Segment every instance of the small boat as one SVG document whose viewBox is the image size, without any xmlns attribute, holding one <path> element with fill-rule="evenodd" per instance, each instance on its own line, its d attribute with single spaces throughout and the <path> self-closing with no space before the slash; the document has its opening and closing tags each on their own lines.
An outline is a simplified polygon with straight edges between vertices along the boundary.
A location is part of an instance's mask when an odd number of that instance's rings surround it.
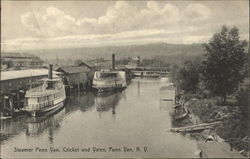
<svg viewBox="0 0 250 159">
<path fill-rule="evenodd" d="M 179 103 L 176 103 L 174 107 L 176 109 L 180 108 L 181 107 L 183 106 Z"/>
<path fill-rule="evenodd" d="M 214 135 L 210 135 L 206 138 L 205 142 L 210 141 L 215 141 L 215 139 Z"/>
<path fill-rule="evenodd" d="M 60 109 L 64 104 L 64 102 L 66 98 L 65 92 L 65 88 L 61 79 L 60 78 L 56 78 L 52 79 L 46 78 L 48 79 L 43 79 L 43 85 L 41 86 L 36 87 L 26 91 L 25 99 L 26 98 L 27 99 L 27 103 L 25 107 L 25 110 L 29 112 L 33 117 L 38 116 L 42 114 L 56 109 Z"/>
<path fill-rule="evenodd" d="M 178 115 L 174 117 L 174 120 L 179 121 L 184 119 L 188 116 L 188 112 L 185 112 L 185 113 Z"/>
<path fill-rule="evenodd" d="M 110 91 L 118 90 L 126 88 L 126 75 L 124 71 L 116 71 L 106 70 L 102 70 L 100 71 L 96 71 L 94 75 L 93 83 L 92 87 L 97 90 L 98 90 L 99 93 L 103 92 Z"/>
<path fill-rule="evenodd" d="M 177 107 L 179 108 L 175 108 L 175 113 L 173 115 L 173 119 L 176 121 L 182 121 L 183 120 L 188 116 L 189 112 L 189 111 L 184 108 L 181 108 L 181 104 L 180 106 Z"/>
</svg>

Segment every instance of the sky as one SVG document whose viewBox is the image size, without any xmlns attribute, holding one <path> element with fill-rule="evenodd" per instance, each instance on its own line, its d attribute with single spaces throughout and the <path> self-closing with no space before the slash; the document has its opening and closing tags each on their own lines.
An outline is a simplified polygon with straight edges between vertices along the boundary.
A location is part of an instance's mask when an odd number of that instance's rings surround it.
<svg viewBox="0 0 250 159">
<path fill-rule="evenodd" d="M 239 28 L 241 39 L 249 39 L 249 0 L 213 1 L 183 1 L 179 0 L 173 1 L 130 1 L 84 1 L 1 1 L 1 51 L 17 50 L 38 49 L 83 47 L 91 47 L 115 45 L 134 45 L 161 42 L 175 44 L 187 44 L 208 42 L 211 38 L 213 34 L 220 31 L 222 24 L 231 27 L 235 26 Z"/>
</svg>

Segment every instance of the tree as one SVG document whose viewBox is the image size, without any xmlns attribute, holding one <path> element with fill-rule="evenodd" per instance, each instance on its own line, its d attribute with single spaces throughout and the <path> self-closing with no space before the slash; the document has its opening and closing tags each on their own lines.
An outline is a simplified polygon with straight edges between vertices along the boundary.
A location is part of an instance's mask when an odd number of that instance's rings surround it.
<svg viewBox="0 0 250 159">
<path fill-rule="evenodd" d="M 200 64 L 198 60 L 194 61 L 187 61 L 185 62 L 183 67 L 180 69 L 179 70 L 177 74 L 177 78 L 179 82 L 179 88 L 185 92 L 185 93 L 189 92 L 190 93 L 196 93 L 197 89 L 198 90 L 200 78 Z"/>
<path fill-rule="evenodd" d="M 208 44 L 203 44 L 205 55 L 204 55 L 206 59 L 203 63 L 204 70 L 203 71 L 204 82 L 208 90 L 215 96 L 221 96 L 221 101 L 226 102 L 227 95 L 229 95 L 236 91 L 240 82 L 244 79 L 244 64 L 246 61 L 246 56 L 244 48 L 247 44 L 246 41 L 240 41 L 239 32 L 238 28 L 234 27 L 230 29 L 229 27 L 223 26 L 221 32 L 214 34 L 212 38 Z"/>
<path fill-rule="evenodd" d="M 179 69 L 180 69 L 178 65 L 174 64 L 175 65 L 171 66 L 170 71 L 169 78 L 172 83 L 177 84 L 177 73 Z"/>
</svg>

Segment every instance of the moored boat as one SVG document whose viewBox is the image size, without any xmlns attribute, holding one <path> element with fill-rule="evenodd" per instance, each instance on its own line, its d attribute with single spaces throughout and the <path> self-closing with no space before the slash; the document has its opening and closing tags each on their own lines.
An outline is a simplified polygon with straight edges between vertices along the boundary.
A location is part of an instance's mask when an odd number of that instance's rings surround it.
<svg viewBox="0 0 250 159">
<path fill-rule="evenodd" d="M 92 86 L 93 88 L 98 90 L 98 92 L 112 91 L 115 90 L 122 89 L 126 88 L 126 75 L 124 71 L 115 71 L 105 70 L 107 71 L 101 70 L 103 71 L 96 71 L 94 75 L 93 84 Z"/>
<path fill-rule="evenodd" d="M 157 71 L 132 71 L 132 76 L 135 77 L 139 77 L 154 78 L 159 78 L 160 76 L 159 72 Z"/>
<path fill-rule="evenodd" d="M 36 87 L 26 91 L 26 95 L 25 96 L 26 100 L 26 104 L 24 109 L 32 115 L 30 116 L 38 116 L 44 113 L 54 110 L 60 109 L 64 104 L 64 102 L 66 98 L 65 92 L 65 88 L 61 79 L 59 78 L 52 78 L 52 65 L 50 69 L 49 77 L 40 81 L 42 81 L 42 85 Z"/>
</svg>

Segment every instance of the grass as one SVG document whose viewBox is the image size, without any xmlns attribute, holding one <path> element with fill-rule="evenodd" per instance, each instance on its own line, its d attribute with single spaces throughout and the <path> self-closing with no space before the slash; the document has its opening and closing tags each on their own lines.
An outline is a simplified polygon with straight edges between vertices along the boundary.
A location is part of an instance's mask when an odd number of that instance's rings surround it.
<svg viewBox="0 0 250 159">
<path fill-rule="evenodd" d="M 249 109 L 246 107 L 250 108 L 248 104 L 244 106 L 239 104 L 242 104 L 242 100 L 241 102 L 237 102 L 236 100 L 231 100 L 227 103 L 222 105 L 218 104 L 217 100 L 213 98 L 205 99 L 198 99 L 197 97 L 195 101 L 194 99 L 196 95 L 191 95 L 189 94 L 184 97 L 187 100 L 185 100 L 188 104 L 191 111 L 191 112 L 200 118 L 201 122 L 205 122 L 222 121 L 223 123 L 220 127 L 216 127 L 215 131 L 217 134 L 228 142 L 232 144 L 232 145 L 235 149 L 240 150 L 244 149 L 250 151 L 250 144 L 241 140 L 245 137 L 248 136 L 250 137 L 250 133 L 249 114 Z M 249 99 L 244 99 L 247 100 Z"/>
</svg>

